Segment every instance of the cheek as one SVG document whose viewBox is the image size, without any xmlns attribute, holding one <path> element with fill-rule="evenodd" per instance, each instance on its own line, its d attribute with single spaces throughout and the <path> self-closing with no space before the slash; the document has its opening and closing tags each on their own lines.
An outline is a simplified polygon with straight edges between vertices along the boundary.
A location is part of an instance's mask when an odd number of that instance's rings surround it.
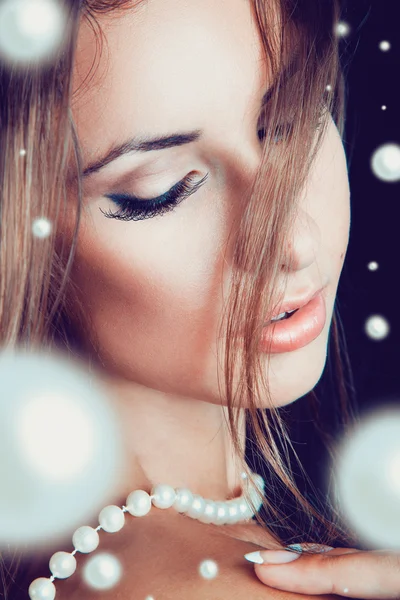
<svg viewBox="0 0 400 600">
<path fill-rule="evenodd" d="M 209 352 L 215 338 L 221 312 L 220 294 L 223 262 L 218 251 L 220 232 L 210 226 L 208 219 L 193 221 L 185 227 L 177 213 L 166 217 L 136 223 L 112 221 L 103 217 L 104 222 L 84 223 L 80 231 L 72 277 L 81 290 L 85 308 L 90 315 L 103 359 L 134 376 L 145 385 L 153 385 L 153 376 L 161 383 L 163 379 L 173 381 L 192 376 L 194 367 Z"/>
<path fill-rule="evenodd" d="M 350 226 L 350 192 L 347 165 L 345 152 L 341 138 L 332 118 L 318 160 L 312 173 L 310 188 L 310 202 L 315 202 L 310 207 L 310 211 L 319 227 L 321 235 L 320 261 L 325 260 L 322 266 L 326 269 L 331 269 L 332 280 L 338 275 L 343 265 L 349 240 Z M 323 253 L 327 253 L 325 258 Z"/>
<path fill-rule="evenodd" d="M 335 251 L 335 255 L 338 256 L 339 269 L 342 269 L 349 242 L 351 219 L 350 191 L 347 166 L 344 150 L 342 144 L 338 150 L 338 159 L 336 175 L 337 188 L 335 188 L 335 203 L 337 211 L 337 230 L 338 234 Z"/>
</svg>

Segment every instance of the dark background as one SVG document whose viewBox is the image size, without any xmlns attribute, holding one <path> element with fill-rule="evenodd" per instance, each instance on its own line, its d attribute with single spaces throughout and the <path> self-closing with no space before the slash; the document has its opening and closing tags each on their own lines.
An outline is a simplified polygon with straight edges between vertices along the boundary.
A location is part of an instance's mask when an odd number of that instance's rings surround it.
<svg viewBox="0 0 400 600">
<path fill-rule="evenodd" d="M 400 337 L 398 265 L 399 253 L 400 182 L 384 182 L 375 177 L 370 167 L 371 156 L 376 148 L 386 143 L 400 143 L 400 30 L 399 26 L 400 4 L 398 0 L 376 0 L 372 2 L 349 1 L 346 20 L 353 28 L 353 33 L 343 45 L 351 61 L 347 72 L 348 92 L 348 112 L 345 149 L 348 159 L 352 213 L 350 241 L 339 291 L 339 304 L 345 328 L 361 411 L 382 402 L 399 402 L 400 381 L 398 355 Z M 389 336 L 377 342 L 364 334 L 364 324 L 369 316 L 376 313 L 385 317 L 390 325 Z M 391 49 L 384 53 L 378 48 L 382 39 L 391 42 Z M 372 272 L 366 267 L 370 261 L 376 261 L 380 268 Z M 382 104 L 387 106 L 386 111 L 381 110 Z"/>
<path fill-rule="evenodd" d="M 345 334 L 355 389 L 354 401 L 359 418 L 365 412 L 383 405 L 395 405 L 400 409 L 400 331 L 399 314 L 400 302 L 398 261 L 400 257 L 400 182 L 383 182 L 375 176 L 370 165 L 371 156 L 377 148 L 386 143 L 400 143 L 400 0 L 346 0 L 343 4 L 341 20 L 350 26 L 350 33 L 340 40 L 341 61 L 346 81 L 346 125 L 343 142 L 347 159 L 351 194 L 351 224 L 349 245 L 337 293 L 337 305 Z M 321 495 L 322 503 L 326 497 L 326 476 L 329 456 L 315 430 L 314 419 L 308 407 L 307 395 L 281 410 L 293 423 L 290 429 L 291 439 L 303 466 Z M 337 390 L 331 368 L 328 364 L 315 390 L 327 423 L 334 429 L 338 413 Z M 387 319 L 390 329 L 385 339 L 377 340 L 369 337 L 364 330 L 367 319 L 376 313 Z M 249 464 L 269 481 L 263 467 L 255 463 L 249 449 L 245 451 L 249 458 Z M 315 497 L 299 475 L 297 482 L 301 491 L 310 499 Z M 378 47 L 382 40 L 390 41 L 391 49 L 384 52 Z M 283 502 L 287 511 L 291 505 L 290 497 L 275 498 Z M 372 261 L 378 262 L 378 270 L 370 271 L 367 265 Z M 285 537 L 285 525 L 275 527 Z M 356 547 L 363 548 L 361 541 Z M 315 529 L 310 534 L 315 536 Z"/>
</svg>

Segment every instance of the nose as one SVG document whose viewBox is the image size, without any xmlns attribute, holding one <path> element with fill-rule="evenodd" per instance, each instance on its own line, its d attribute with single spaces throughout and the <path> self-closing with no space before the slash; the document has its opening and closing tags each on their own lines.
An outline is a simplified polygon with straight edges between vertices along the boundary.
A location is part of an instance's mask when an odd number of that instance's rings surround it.
<svg viewBox="0 0 400 600">
<path fill-rule="evenodd" d="M 285 243 L 284 252 L 285 259 L 282 268 L 288 271 L 298 271 L 310 268 L 313 262 L 317 263 L 316 267 L 318 271 L 318 260 L 320 252 L 321 238 L 321 232 L 316 222 L 306 209 L 305 203 L 308 199 L 305 194 L 296 203 L 293 225 L 289 236 Z M 255 131 L 249 138 L 247 130 L 247 139 L 242 130 L 238 138 L 235 149 L 230 158 L 229 170 L 233 192 L 236 200 L 231 207 L 231 218 L 237 223 L 236 218 L 240 219 L 245 208 L 244 204 L 248 199 L 250 188 L 262 161 L 262 147 Z"/>
<path fill-rule="evenodd" d="M 291 235 L 285 246 L 285 255 L 287 258 L 283 266 L 286 270 L 297 271 L 307 269 L 311 266 L 313 262 L 318 262 L 319 251 L 321 240 L 321 233 L 319 228 L 314 219 L 302 208 L 298 207 L 296 211 L 296 217 Z"/>
</svg>

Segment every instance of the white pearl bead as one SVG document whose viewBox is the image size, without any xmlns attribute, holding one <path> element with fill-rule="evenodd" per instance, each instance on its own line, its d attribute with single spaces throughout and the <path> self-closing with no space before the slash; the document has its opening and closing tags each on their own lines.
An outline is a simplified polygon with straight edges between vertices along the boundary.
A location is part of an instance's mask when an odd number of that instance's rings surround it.
<svg viewBox="0 0 400 600">
<path fill-rule="evenodd" d="M 69 578 L 75 571 L 77 566 L 76 558 L 72 554 L 62 551 L 57 552 L 50 558 L 49 565 L 50 570 L 54 577 L 61 579 Z"/>
<path fill-rule="evenodd" d="M 174 503 L 176 499 L 176 493 L 173 487 L 165 484 L 158 484 L 152 487 L 151 494 L 153 496 L 152 501 L 153 505 L 161 509 L 166 509 L 171 507 Z"/>
<path fill-rule="evenodd" d="M 205 505 L 205 500 L 199 495 L 193 495 L 193 499 L 190 507 L 186 514 L 192 518 L 197 519 L 201 516 L 202 516 L 204 511 Z"/>
<path fill-rule="evenodd" d="M 263 499 L 264 495 L 263 491 L 257 491 L 253 488 L 253 489 L 249 490 L 249 494 L 255 506 L 255 512 L 258 512 L 263 503 Z"/>
<path fill-rule="evenodd" d="M 226 523 L 228 516 L 228 509 L 225 502 L 220 501 L 216 501 L 218 502 L 215 502 L 216 506 L 216 516 L 213 522 L 217 525 L 221 525 Z"/>
<path fill-rule="evenodd" d="M 213 522 L 216 516 L 216 508 L 215 503 L 213 500 L 207 499 L 205 501 L 205 506 L 203 512 L 203 513 L 198 519 L 200 522 L 209 524 Z"/>
<path fill-rule="evenodd" d="M 265 482 L 263 478 L 259 474 L 255 474 L 254 476 L 255 482 L 257 486 L 262 491 L 264 491 L 265 486 Z"/>
<path fill-rule="evenodd" d="M 206 559 L 201 563 L 198 570 L 200 575 L 205 579 L 209 580 L 213 579 L 217 576 L 218 572 L 218 566 L 216 562 L 210 559 Z"/>
<path fill-rule="evenodd" d="M 239 512 L 238 502 L 237 501 L 233 501 L 229 503 L 228 504 L 228 516 L 227 521 L 229 524 L 233 524 L 237 522 L 240 517 Z"/>
<path fill-rule="evenodd" d="M 257 490 L 253 488 L 249 489 L 249 495 L 254 504 L 258 502 L 261 495 L 260 491 Z"/>
<path fill-rule="evenodd" d="M 127 500 L 126 507 L 130 514 L 134 516 L 139 517 L 147 515 L 151 509 L 151 500 L 150 496 L 146 491 L 142 490 L 136 490 L 129 494 Z"/>
<path fill-rule="evenodd" d="M 176 499 L 173 505 L 177 512 L 184 513 L 188 511 L 192 503 L 193 499 L 193 495 L 191 491 L 187 488 L 178 488 L 176 491 Z"/>
<path fill-rule="evenodd" d="M 120 579 L 122 574 L 122 568 L 118 559 L 111 554 L 103 552 L 95 555 L 88 560 L 83 570 L 83 580 L 91 587 L 98 590 L 104 590 L 109 589 L 116 585 Z"/>
<path fill-rule="evenodd" d="M 260 499 L 256 500 L 255 505 L 255 512 L 258 512 L 263 504 L 263 498 L 261 497 Z"/>
<path fill-rule="evenodd" d="M 96 530 L 89 526 L 82 526 L 73 533 L 72 542 L 76 550 L 82 553 L 87 553 L 91 552 L 97 548 L 99 544 L 99 535 Z"/>
<path fill-rule="evenodd" d="M 56 589 L 54 584 L 47 578 L 41 577 L 34 580 L 30 585 L 28 591 L 29 596 L 31 600 L 54 600 L 56 593 Z"/>
<path fill-rule="evenodd" d="M 109 505 L 102 509 L 102 510 L 99 514 L 99 523 L 103 530 L 110 533 L 114 533 L 120 531 L 124 525 L 125 521 L 125 517 L 124 513 L 121 508 L 115 505 Z"/>
<path fill-rule="evenodd" d="M 247 518 L 253 514 L 250 507 L 249 506 L 244 498 L 242 498 L 239 503 L 238 506 L 240 517 L 242 520 Z"/>
</svg>

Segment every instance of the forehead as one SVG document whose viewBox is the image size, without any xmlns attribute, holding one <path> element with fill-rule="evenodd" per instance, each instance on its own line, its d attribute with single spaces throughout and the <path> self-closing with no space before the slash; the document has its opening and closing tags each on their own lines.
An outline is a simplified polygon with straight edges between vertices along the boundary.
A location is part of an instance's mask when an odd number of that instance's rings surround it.
<svg viewBox="0 0 400 600">
<path fill-rule="evenodd" d="M 74 95 L 72 109 L 78 132 L 78 136 L 88 157 L 117 140 L 126 138 L 127 133 L 148 135 L 207 126 L 207 116 L 232 117 L 236 114 L 244 115 L 254 94 L 265 87 L 262 48 L 257 27 L 252 14 L 250 0 L 150 0 L 138 9 L 102 16 L 97 19 L 105 35 L 101 56 L 93 29 L 83 19 L 79 32 L 73 78 Z"/>
</svg>

